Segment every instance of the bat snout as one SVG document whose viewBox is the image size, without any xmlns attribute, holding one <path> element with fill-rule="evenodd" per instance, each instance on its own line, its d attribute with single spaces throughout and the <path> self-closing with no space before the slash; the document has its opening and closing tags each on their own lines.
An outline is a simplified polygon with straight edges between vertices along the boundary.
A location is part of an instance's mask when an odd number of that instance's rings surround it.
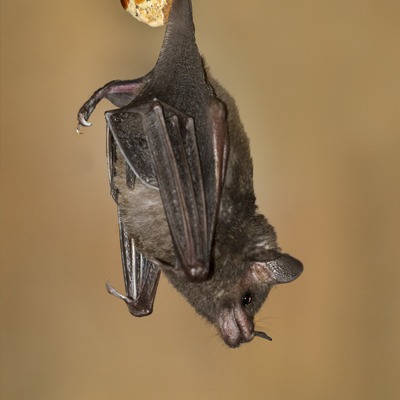
<svg viewBox="0 0 400 400">
<path fill-rule="evenodd" d="M 254 331 L 254 324 L 252 320 L 244 311 L 237 307 L 232 309 L 223 311 L 218 320 L 218 328 L 221 336 L 224 341 L 229 347 L 234 348 L 238 347 L 243 343 L 251 342 L 258 333 Z"/>
</svg>

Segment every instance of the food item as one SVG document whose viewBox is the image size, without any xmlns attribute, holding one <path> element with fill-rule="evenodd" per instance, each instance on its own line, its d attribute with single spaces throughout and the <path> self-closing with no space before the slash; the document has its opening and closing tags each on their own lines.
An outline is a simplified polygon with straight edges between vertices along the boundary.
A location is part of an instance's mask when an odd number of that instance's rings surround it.
<svg viewBox="0 0 400 400">
<path fill-rule="evenodd" d="M 164 25 L 167 23 L 170 10 L 173 0 L 121 0 L 121 3 L 125 10 L 129 12 L 133 16 L 140 21 L 145 23 L 152 27 L 156 27 Z"/>
</svg>

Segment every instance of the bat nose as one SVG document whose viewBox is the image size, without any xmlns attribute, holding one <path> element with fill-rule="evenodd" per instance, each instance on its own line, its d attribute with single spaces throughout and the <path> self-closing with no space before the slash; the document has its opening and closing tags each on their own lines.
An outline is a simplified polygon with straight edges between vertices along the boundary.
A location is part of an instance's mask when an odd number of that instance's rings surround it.
<svg viewBox="0 0 400 400">
<path fill-rule="evenodd" d="M 241 344 L 251 342 L 254 338 L 256 336 L 265 337 L 259 334 L 264 332 L 248 332 L 250 333 L 239 332 L 242 333 L 236 336 L 224 336 L 223 334 L 223 339 L 228 346 L 232 348 L 236 348 L 240 346 Z"/>
</svg>

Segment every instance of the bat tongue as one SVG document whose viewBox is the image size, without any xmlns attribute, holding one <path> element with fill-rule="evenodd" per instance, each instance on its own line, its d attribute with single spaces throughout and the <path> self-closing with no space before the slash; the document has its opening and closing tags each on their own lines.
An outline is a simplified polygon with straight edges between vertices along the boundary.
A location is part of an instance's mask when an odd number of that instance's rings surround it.
<svg viewBox="0 0 400 400">
<path fill-rule="evenodd" d="M 264 332 L 260 331 L 254 331 L 254 335 L 270 341 L 272 341 L 272 338 Z"/>
</svg>

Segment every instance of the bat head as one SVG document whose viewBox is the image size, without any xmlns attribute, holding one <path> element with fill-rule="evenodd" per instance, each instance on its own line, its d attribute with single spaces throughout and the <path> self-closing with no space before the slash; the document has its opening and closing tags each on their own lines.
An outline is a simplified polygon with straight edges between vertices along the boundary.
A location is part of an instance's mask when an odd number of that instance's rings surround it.
<svg viewBox="0 0 400 400">
<path fill-rule="evenodd" d="M 238 347 L 243 343 L 249 342 L 256 337 L 272 340 L 266 333 L 255 330 L 254 317 L 266 299 L 272 286 L 276 284 L 287 283 L 296 279 L 303 272 L 303 266 L 301 262 L 287 254 L 283 254 L 274 250 L 258 250 L 248 253 L 248 258 L 244 259 L 237 254 L 233 257 L 229 257 L 214 267 L 214 273 L 209 280 L 202 282 L 189 282 L 181 274 L 179 280 L 175 274 L 166 273 L 170 280 L 196 310 L 200 314 L 216 327 L 221 337 L 228 346 L 233 348 Z"/>
<path fill-rule="evenodd" d="M 248 261 L 242 274 L 237 280 L 236 284 L 232 285 L 230 290 L 223 290 L 219 293 L 217 317 L 214 322 L 224 342 L 230 347 L 238 347 L 240 344 L 251 341 L 254 337 L 261 337 L 265 339 L 272 340 L 266 333 L 255 330 L 254 323 L 254 317 L 266 299 L 270 290 L 273 285 L 290 282 L 297 278 L 302 272 L 303 268 L 302 263 L 294 258 L 287 254 L 282 254 L 275 251 L 265 250 L 262 254 L 258 254 L 255 260 Z"/>
</svg>

